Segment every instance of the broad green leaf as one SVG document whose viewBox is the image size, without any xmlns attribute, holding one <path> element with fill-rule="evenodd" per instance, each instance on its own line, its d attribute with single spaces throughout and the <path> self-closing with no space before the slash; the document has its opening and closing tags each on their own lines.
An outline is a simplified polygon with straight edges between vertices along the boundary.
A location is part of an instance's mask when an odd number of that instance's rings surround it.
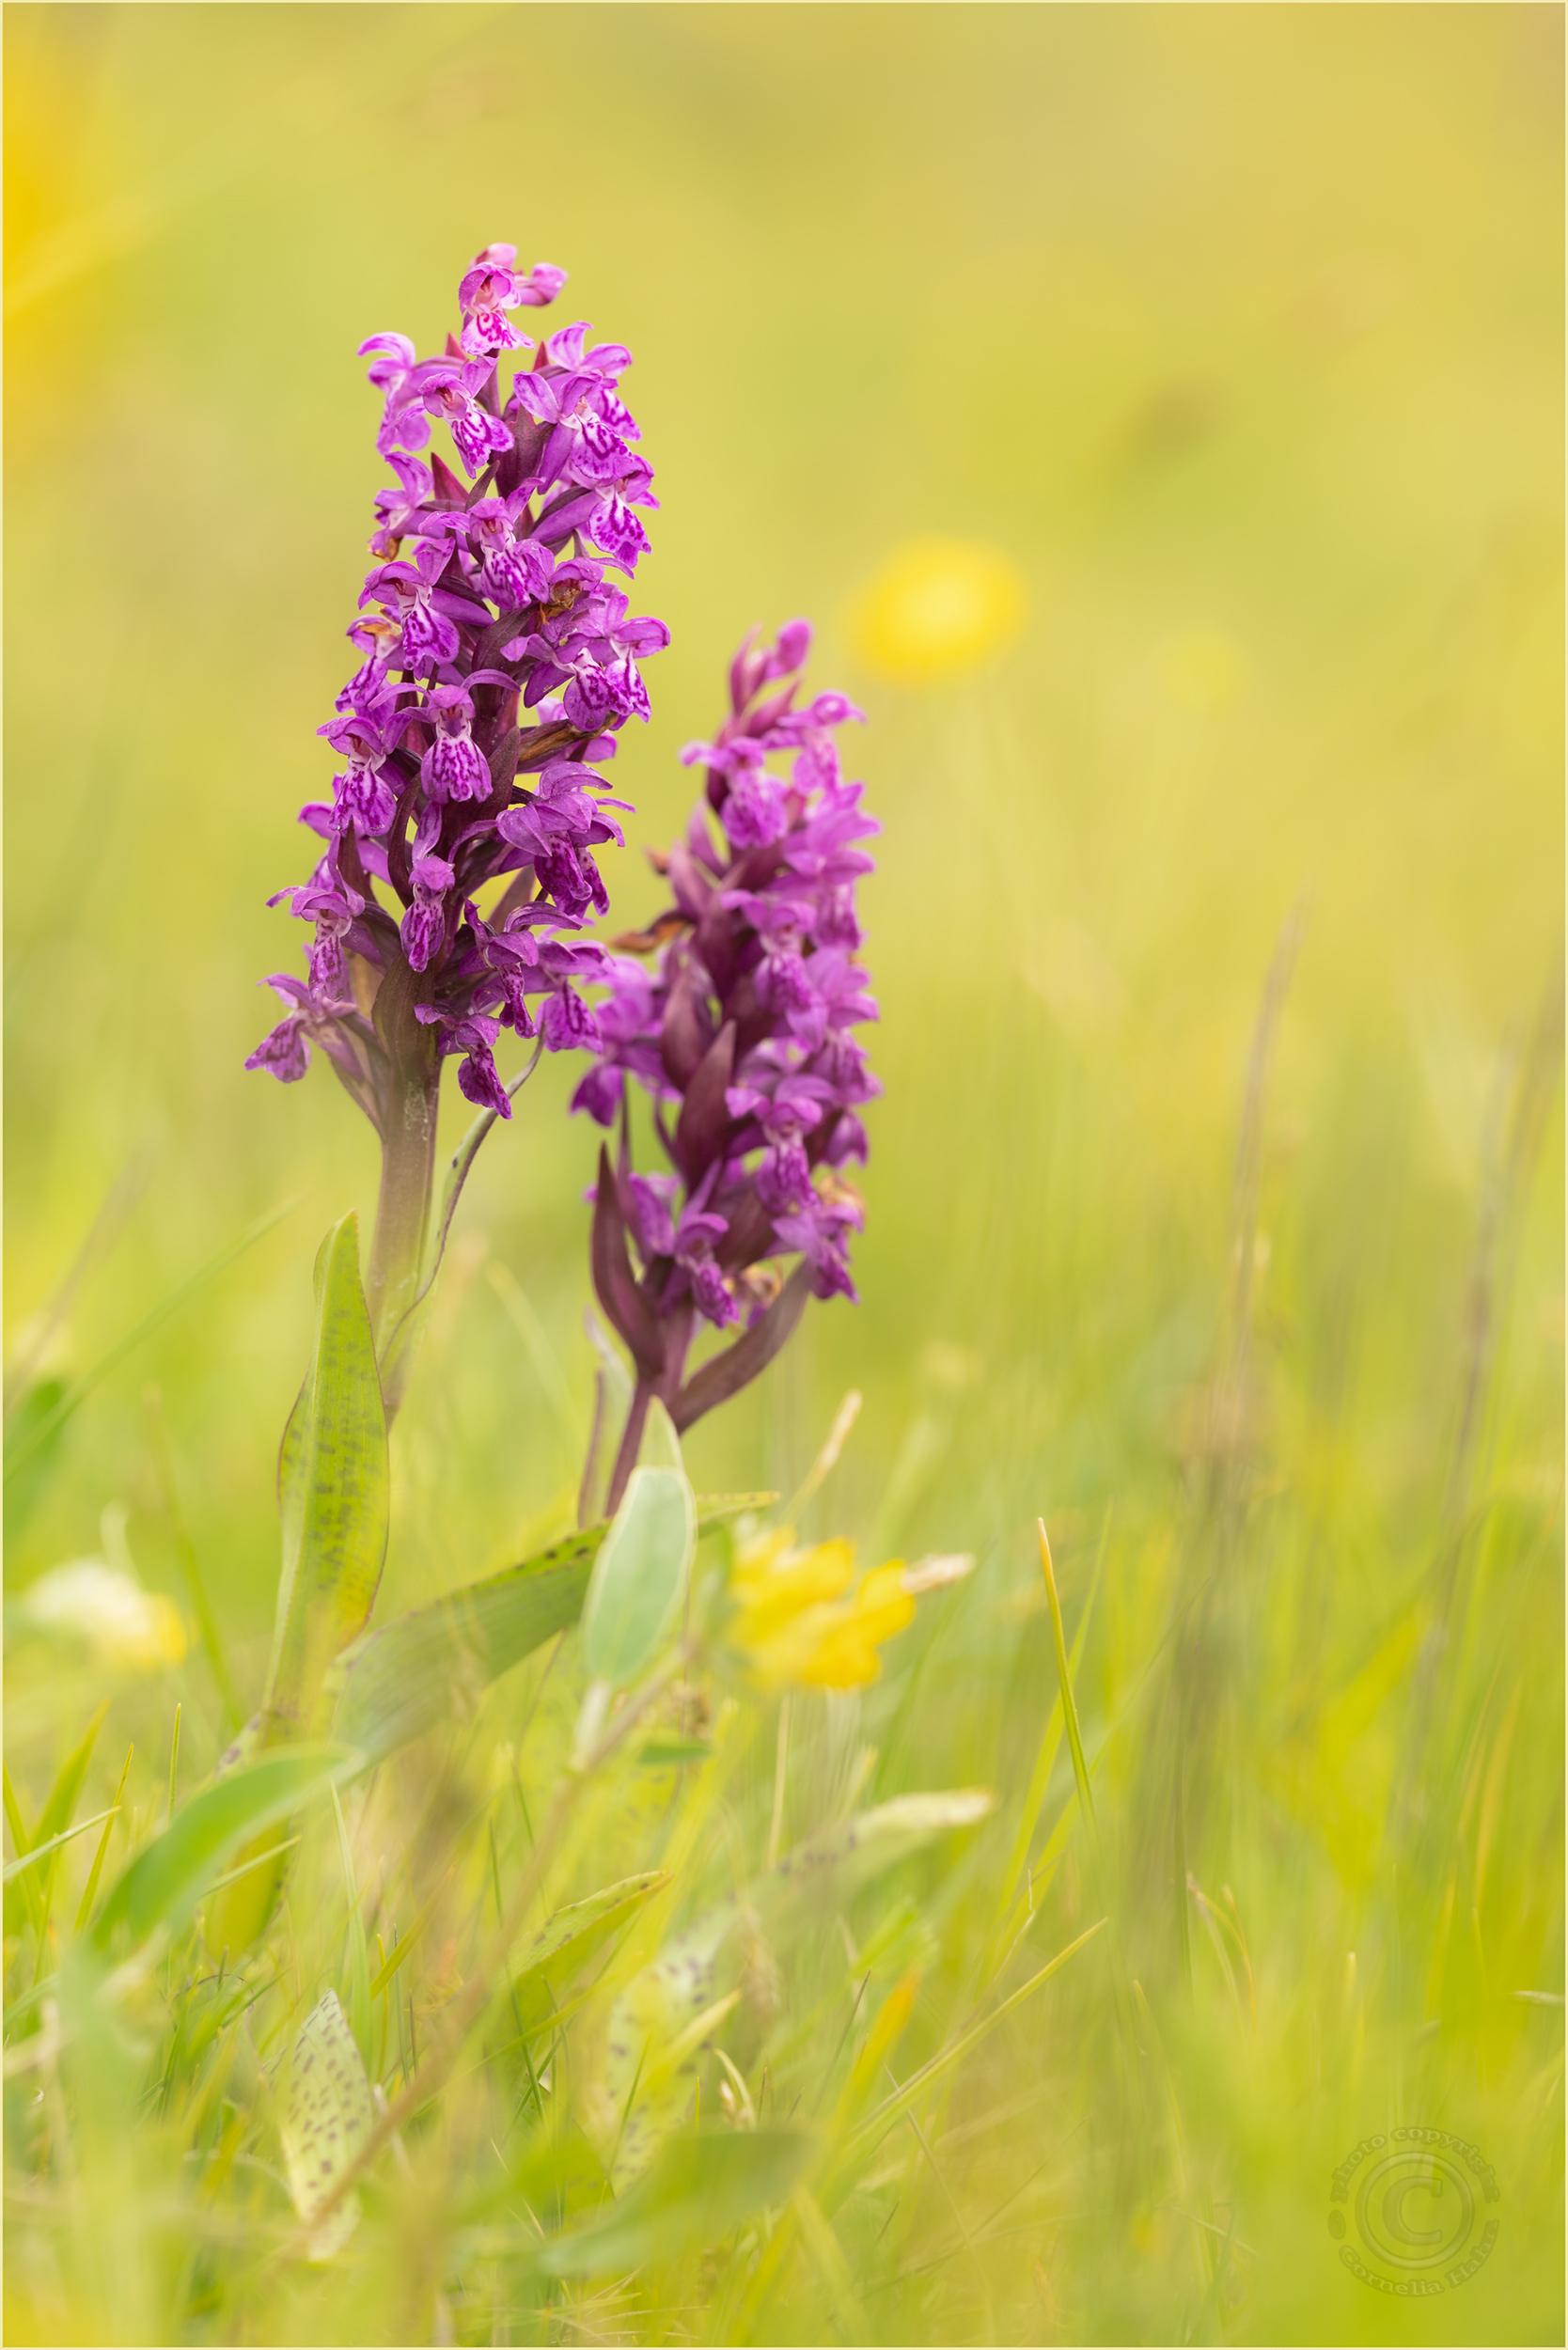
<svg viewBox="0 0 1568 2350">
<path fill-rule="evenodd" d="M 528 2258 L 536 2272 L 557 2277 L 625 2274 L 654 2258 L 665 2264 L 726 2234 L 759 2210 L 785 2202 L 811 2159 L 814 2140 L 799 2131 L 769 2130 L 698 2132 L 670 2138 L 645 2175 L 601 2218 L 541 2245 Z"/>
<path fill-rule="evenodd" d="M 757 1938 L 780 1939 L 840 1907 L 860 1887 L 941 1833 L 973 1825 L 991 1810 L 994 1799 L 986 1790 L 969 1789 L 904 1796 L 858 1814 L 805 1841 L 747 1888 L 744 1899 L 718 1904 L 664 1946 L 658 1956 L 625 1984 L 612 2007 L 605 2059 L 606 2114 L 613 2112 L 613 2149 L 604 2147 L 618 2192 L 645 2169 L 667 2137 L 688 2119 L 697 2088 L 696 2048 L 670 2061 L 692 2027 L 736 1986 Z"/>
<path fill-rule="evenodd" d="M 279 2131 L 289 2188 L 301 2219 L 308 2228 L 337 2179 L 364 2146 L 375 2123 L 374 2103 L 360 2052 L 335 1991 L 328 1990 L 305 2020 L 296 2038 L 283 2092 Z M 358 2197 L 351 2192 L 310 2235 L 306 2257 L 316 2263 L 329 2261 L 350 2238 L 362 2214 Z"/>
<path fill-rule="evenodd" d="M 778 1502 L 780 1495 L 772 1491 L 752 1491 L 728 1494 L 700 1495 L 697 1497 L 698 1531 L 702 1534 L 722 1524 L 742 1516 L 760 1514 Z"/>
<path fill-rule="evenodd" d="M 530 2029 L 536 2017 L 543 2022 L 559 2002 L 559 1998 L 593 1954 L 624 1925 L 650 1896 L 670 1881 L 668 1872 L 652 1871 L 629 1878 L 556 1911 L 533 1939 L 513 1980 L 513 1993 L 525 2028 Z"/>
<path fill-rule="evenodd" d="M 332 1660 L 362 1630 L 373 1603 L 385 1550 L 388 1509 L 388 1472 L 385 1418 L 370 1326 L 359 1277 L 357 1218 L 351 1213 L 329 1233 L 318 1257 L 316 1271 L 317 1327 L 309 1379 L 285 1436 L 280 1467 L 283 1550 L 274 1651 L 264 1707 L 263 1744 L 272 1745 L 307 1733 L 313 1725 L 324 1678 Z"/>
<path fill-rule="evenodd" d="M 326 1687 L 337 1697 L 333 1734 L 362 1750 L 370 1764 L 477 1703 L 486 1686 L 579 1618 L 593 1561 L 608 1529 L 602 1523 L 557 1543 L 521 1564 L 389 1622 L 351 1645 L 330 1668 Z M 777 1498 L 765 1493 L 698 1496 L 697 1527 L 700 1532 Z"/>
<path fill-rule="evenodd" d="M 600 1548 L 582 1608 L 583 1658 L 590 1680 L 626 1688 L 651 1662 L 674 1628 L 685 1597 L 697 1534 L 696 1502 L 682 1467 L 640 1464 L 631 1474 L 624 1496 Z M 668 1442 L 679 1450 L 671 1430 Z"/>
<path fill-rule="evenodd" d="M 243 1842 L 284 1819 L 334 1779 L 350 1778 L 363 1765 L 360 1756 L 342 1746 L 297 1746 L 266 1753 L 205 1788 L 133 1859 L 117 1882 L 93 1930 L 94 1944 L 104 1950 L 121 1928 L 138 1944 L 163 1923 L 174 1928 L 189 1920 L 202 1896 L 222 1873 Z"/>
<path fill-rule="evenodd" d="M 679 1437 L 666 1406 L 656 1398 L 651 1402 L 645 1419 L 643 1435 L 638 1457 L 639 1465 L 671 1470 L 684 1474 L 684 1465 Z"/>
<path fill-rule="evenodd" d="M 371 1763 L 424 1732 L 473 1707 L 487 1685 L 579 1617 L 591 1565 L 606 1530 L 601 1526 L 562 1541 L 525 1563 L 389 1622 L 357 1642 L 338 1659 L 328 1684 L 338 1693 L 333 1734 L 360 1748 Z"/>
</svg>

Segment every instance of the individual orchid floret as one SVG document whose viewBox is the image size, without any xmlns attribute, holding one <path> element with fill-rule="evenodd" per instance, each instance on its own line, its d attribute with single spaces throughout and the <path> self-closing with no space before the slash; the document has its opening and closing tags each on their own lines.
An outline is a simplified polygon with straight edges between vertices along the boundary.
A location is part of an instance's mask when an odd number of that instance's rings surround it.
<svg viewBox="0 0 1568 2350">
<path fill-rule="evenodd" d="M 482 250 L 459 285 L 459 298 L 465 319 L 460 340 L 463 352 L 473 357 L 493 358 L 504 350 L 534 348 L 531 339 L 514 327 L 504 313 L 519 306 L 545 306 L 557 297 L 566 281 L 566 272 L 542 262 L 525 275 L 515 271 L 516 247 L 497 243 Z"/>
<path fill-rule="evenodd" d="M 309 884 L 283 894 L 312 929 L 307 982 L 284 985 L 285 1016 L 246 1063 L 292 1083 L 320 1045 L 393 1152 L 415 1128 L 431 1152 L 441 1060 L 458 1055 L 464 1095 L 504 1119 L 511 1106 L 493 1056 L 502 1027 L 557 1050 L 600 1049 L 604 1039 L 581 988 L 608 970 L 603 948 L 574 935 L 608 906 L 595 851 L 622 838 L 604 771 L 626 720 L 650 715 L 641 663 L 669 641 L 662 621 L 632 615 L 605 557 L 629 572 L 647 538 L 632 509 L 655 506 L 636 427 L 617 388 L 631 354 L 617 343 L 586 347 L 587 324 L 566 328 L 537 350 L 510 314 L 550 305 L 566 281 L 552 264 L 519 270 L 514 246 L 494 243 L 477 256 L 458 290 L 463 327 L 439 356 L 421 360 L 407 337 L 379 333 L 360 346 L 383 405 L 376 441 L 394 478 L 376 497 L 370 564 L 348 634 L 357 663 L 321 732 L 336 760 L 331 796 L 300 811 L 321 846 Z M 531 351 L 534 358 L 508 389 L 501 364 Z M 431 442 L 440 425 L 450 431 L 450 461 Z"/>
<path fill-rule="evenodd" d="M 859 965 L 855 886 L 874 863 L 861 844 L 880 829 L 861 806 L 862 785 L 843 780 L 834 730 L 861 714 L 839 693 L 800 700 L 799 670 L 810 645 L 808 624 L 796 620 L 768 648 L 746 639 L 730 670 L 730 712 L 713 742 L 690 746 L 684 756 L 706 766 L 706 790 L 682 838 L 659 861 L 674 901 L 644 933 L 619 939 L 597 1017 L 602 1045 L 572 1104 L 619 1134 L 616 1152 L 600 1152 L 592 1264 L 601 1305 L 634 1356 L 638 1384 L 609 1494 L 612 1507 L 635 1458 L 649 1400 L 658 1395 L 681 1430 L 752 1379 L 791 1335 L 808 1295 L 855 1297 L 848 1246 L 863 1216 L 859 1197 L 842 1170 L 868 1151 L 860 1109 L 880 1090 L 855 1029 L 878 1016 Z M 651 1099 L 654 1131 L 674 1172 L 652 1177 L 633 1167 L 629 1078 Z M 688 1377 L 685 1360 L 700 1322 L 743 1333 Z"/>
</svg>

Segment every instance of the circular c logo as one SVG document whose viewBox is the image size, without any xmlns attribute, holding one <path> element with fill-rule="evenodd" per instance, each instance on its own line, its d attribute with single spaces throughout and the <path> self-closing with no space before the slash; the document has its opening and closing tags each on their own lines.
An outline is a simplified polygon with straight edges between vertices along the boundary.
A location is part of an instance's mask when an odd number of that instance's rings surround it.
<svg viewBox="0 0 1568 2350">
<path fill-rule="evenodd" d="M 1411 2147 L 1388 2154 L 1372 2167 L 1360 2186 L 1356 2204 L 1357 2229 L 1369 2253 L 1388 2265 L 1404 2271 L 1441 2270 L 1458 2257 L 1466 2243 L 1474 2217 L 1474 2197 L 1462 2170 L 1445 2154 Z"/>
<path fill-rule="evenodd" d="M 1409 2124 L 1363 2138 L 1333 2173 L 1327 2225 L 1341 2262 L 1364 2284 L 1391 2296 L 1419 2297 L 1455 2290 L 1475 2276 L 1489 2259 L 1498 2235 L 1498 2221 L 1482 2208 L 1500 2201 L 1494 2167 L 1473 2143 L 1447 2129 Z"/>
</svg>

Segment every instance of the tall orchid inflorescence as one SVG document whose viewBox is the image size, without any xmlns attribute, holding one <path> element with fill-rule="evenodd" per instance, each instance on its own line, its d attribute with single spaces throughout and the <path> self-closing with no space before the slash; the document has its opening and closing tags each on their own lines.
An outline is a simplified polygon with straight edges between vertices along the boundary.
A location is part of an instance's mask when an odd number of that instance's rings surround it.
<svg viewBox="0 0 1568 2350">
<path fill-rule="evenodd" d="M 246 1064 L 294 1081 L 318 1043 L 383 1138 L 383 1187 L 368 1289 L 377 1327 L 410 1301 L 429 1217 L 441 1059 L 460 1055 L 459 1087 L 482 1111 L 511 1115 L 492 1050 L 502 1026 L 556 1050 L 602 1042 L 580 986 L 606 971 L 604 951 L 580 932 L 608 903 L 592 851 L 621 837 L 601 772 L 625 719 L 650 712 L 638 661 L 669 641 L 660 620 L 633 618 L 608 566 L 630 575 L 648 541 L 636 509 L 655 506 L 635 421 L 616 388 L 631 355 L 620 344 L 588 345 L 583 322 L 552 334 L 505 391 L 502 358 L 535 348 L 507 313 L 554 302 L 565 274 L 544 263 L 520 274 L 510 244 L 480 252 L 459 286 L 463 328 L 441 357 L 420 361 L 406 337 L 380 333 L 360 346 L 384 406 L 376 443 L 396 478 L 376 499 L 372 562 L 349 634 L 362 659 L 321 731 L 341 762 L 331 801 L 300 811 L 325 848 L 307 884 L 278 894 L 313 931 L 306 981 L 282 973 L 270 980 L 288 1010 Z M 447 426 L 461 475 L 429 446 L 435 423 Z M 476 893 L 503 876 L 506 886 L 482 915 Z"/>
<path fill-rule="evenodd" d="M 602 1146 L 592 1239 L 593 1274 L 602 1307 L 633 1355 L 637 1385 L 608 1491 L 613 1507 L 636 1459 L 650 1400 L 659 1397 L 681 1430 L 755 1377 L 794 1329 L 808 1294 L 855 1296 L 846 1245 L 862 1221 L 860 1200 L 840 1171 L 868 1148 L 858 1109 L 880 1089 L 853 1030 L 878 1016 L 854 956 L 861 942 L 854 893 L 874 861 L 858 844 L 881 828 L 861 807 L 862 784 L 842 778 L 834 730 L 862 714 L 837 692 L 796 704 L 811 628 L 795 620 L 767 648 L 748 637 L 730 666 L 730 712 L 713 742 L 688 744 L 682 760 L 706 769 L 706 788 L 682 840 L 655 863 L 670 881 L 674 903 L 644 933 L 618 940 L 607 1001 L 597 1008 L 603 1047 L 572 1100 L 605 1127 L 620 1124 L 616 1164 Z M 644 1173 L 632 1167 L 628 1075 L 652 1098 L 652 1125 L 674 1172 Z M 685 1362 L 699 1321 L 745 1330 L 687 1379 Z M 655 970 L 637 958 L 658 952 Z"/>
</svg>

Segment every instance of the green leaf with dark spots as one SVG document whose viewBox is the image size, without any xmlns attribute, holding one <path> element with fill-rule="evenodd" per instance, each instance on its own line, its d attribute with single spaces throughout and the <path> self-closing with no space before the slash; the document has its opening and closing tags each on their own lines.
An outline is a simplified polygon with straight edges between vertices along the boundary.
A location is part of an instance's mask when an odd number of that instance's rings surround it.
<svg viewBox="0 0 1568 2350">
<path fill-rule="evenodd" d="M 333 1733 L 361 1749 L 373 1763 L 431 1728 L 472 1710 L 489 1684 L 578 1619 L 592 1562 L 605 1531 L 602 1526 L 564 1540 L 527 1561 L 388 1622 L 359 1641 L 338 1660 L 330 1680 L 338 1696 Z"/>
<path fill-rule="evenodd" d="M 283 1552 L 273 1659 L 263 1708 L 262 1744 L 274 1745 L 306 1734 L 313 1726 L 328 1666 L 363 1628 L 372 1606 L 384 1556 L 388 1518 L 388 1471 L 385 1418 L 370 1326 L 359 1277 L 357 1218 L 350 1214 L 329 1233 L 317 1259 L 317 1334 L 308 1380 L 286 1432 L 280 1464 Z"/>
</svg>

